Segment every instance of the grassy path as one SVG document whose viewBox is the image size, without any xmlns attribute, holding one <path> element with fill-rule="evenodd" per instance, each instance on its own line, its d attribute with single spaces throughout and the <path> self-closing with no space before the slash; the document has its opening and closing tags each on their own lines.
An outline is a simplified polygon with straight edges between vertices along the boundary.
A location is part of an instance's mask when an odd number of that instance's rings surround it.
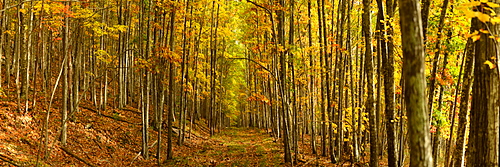
<svg viewBox="0 0 500 167">
<path fill-rule="evenodd" d="M 173 161 L 169 161 L 167 165 L 170 166 L 280 166 L 282 162 L 282 152 L 279 143 L 273 142 L 272 138 L 261 130 L 255 129 L 233 128 L 228 128 L 208 139 L 202 139 L 202 141 L 192 141 L 190 148 L 184 151 L 181 150 L 175 157 Z"/>
</svg>

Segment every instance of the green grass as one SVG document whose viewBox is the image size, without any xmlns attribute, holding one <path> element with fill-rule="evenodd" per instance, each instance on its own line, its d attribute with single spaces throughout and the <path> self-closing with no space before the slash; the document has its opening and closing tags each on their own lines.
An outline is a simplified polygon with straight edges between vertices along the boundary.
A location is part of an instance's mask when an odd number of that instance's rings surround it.
<svg viewBox="0 0 500 167">
<path fill-rule="evenodd" d="M 228 145 L 228 149 L 230 149 L 226 152 L 229 154 L 241 154 L 246 152 L 246 147 L 242 145 L 238 145 L 234 144 L 236 145 Z"/>
</svg>

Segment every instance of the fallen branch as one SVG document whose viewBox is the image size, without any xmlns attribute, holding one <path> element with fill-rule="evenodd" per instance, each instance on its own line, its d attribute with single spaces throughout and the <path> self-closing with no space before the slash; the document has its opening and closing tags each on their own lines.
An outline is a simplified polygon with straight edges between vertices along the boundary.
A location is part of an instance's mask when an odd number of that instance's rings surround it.
<svg viewBox="0 0 500 167">
<path fill-rule="evenodd" d="M 129 166 L 132 166 L 133 162 L 143 153 L 141 152 L 140 151 L 130 163 Z"/>
<path fill-rule="evenodd" d="M 143 123 L 135 123 L 124 120 L 120 118 L 115 117 L 104 114 L 101 113 L 100 115 L 101 115 L 108 118 L 119 121 L 124 122 L 130 124 L 136 125 L 140 125 Z M 96 110 L 92 108 L 84 106 L 79 106 L 83 108 L 99 114 L 99 112 Z"/>
<path fill-rule="evenodd" d="M 2 160 L 12 165 L 18 167 L 22 167 L 14 162 L 14 161 L 8 159 L 12 159 L 4 155 L 0 154 L 0 160 Z"/>
<path fill-rule="evenodd" d="M 196 134 L 191 132 L 189 137 L 188 135 L 188 138 L 191 138 L 191 135 L 198 138 L 200 138 L 205 139 L 205 138 Z"/>
<path fill-rule="evenodd" d="M 123 108 L 120 110 L 129 111 L 130 111 L 135 114 L 141 114 L 141 112 L 140 111 L 136 111 L 138 110 L 136 109 Z"/>
<path fill-rule="evenodd" d="M 313 161 L 317 159 L 312 159 L 301 165 L 302 166 L 307 166 L 307 164 L 311 163 Z"/>
<path fill-rule="evenodd" d="M 94 167 L 96 166 L 87 161 L 81 158 L 70 151 L 66 148 L 64 147 L 62 147 L 60 148 L 68 154 L 74 157 L 84 163 L 88 165 L 89 166 Z"/>
<path fill-rule="evenodd" d="M 113 119 L 119 121 L 124 122 L 129 124 L 140 125 L 143 123 L 135 123 L 131 122 L 121 119 L 121 117 L 115 117 L 103 114 L 102 115 L 102 116 Z"/>
<path fill-rule="evenodd" d="M 157 144 L 158 140 L 157 140 L 150 146 L 148 146 L 148 149 L 152 148 Z"/>
<path fill-rule="evenodd" d="M 208 131 L 206 132 L 211 131 L 206 127 L 197 123 L 195 123 L 196 126 L 203 131 Z"/>
</svg>

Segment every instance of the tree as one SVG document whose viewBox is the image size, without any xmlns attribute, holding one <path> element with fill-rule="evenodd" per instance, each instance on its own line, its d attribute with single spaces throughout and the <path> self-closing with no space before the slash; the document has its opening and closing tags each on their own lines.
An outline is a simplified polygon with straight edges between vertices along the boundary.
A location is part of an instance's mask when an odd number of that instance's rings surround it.
<svg viewBox="0 0 500 167">
<path fill-rule="evenodd" d="M 168 93 L 168 97 L 169 103 L 168 107 L 167 128 L 167 154 L 166 159 L 168 160 L 173 159 L 172 143 L 173 133 L 173 121 L 175 100 L 174 97 L 174 84 L 175 70 L 176 70 L 174 62 L 170 60 L 169 64 L 168 87 L 169 85 Z M 175 24 L 176 10 L 172 10 L 170 13 L 170 20 L 169 39 L 168 43 L 170 52 L 173 53 L 175 49 L 174 47 L 175 41 L 174 39 L 175 35 Z"/>
<path fill-rule="evenodd" d="M 366 103 L 366 110 L 369 116 L 370 140 L 370 166 L 378 166 L 378 130 L 377 123 L 378 121 L 376 115 L 376 111 L 374 107 L 375 103 L 374 94 L 374 89 L 373 78 L 374 74 L 373 65 L 373 56 L 371 40 L 371 30 L 370 25 L 371 21 L 370 16 L 371 6 L 371 0 L 363 0 L 363 14 L 362 19 L 363 17 L 362 23 L 365 46 L 365 68 L 367 76 L 367 83 L 368 95 Z"/>
<path fill-rule="evenodd" d="M 384 74 L 385 102 L 386 130 L 387 128 L 388 166 L 391 167 L 397 167 L 397 157 L 398 151 L 397 153 L 395 118 L 394 119 L 395 111 L 395 92 L 394 88 L 395 83 L 394 76 L 395 65 L 394 60 L 394 42 L 392 37 L 393 31 L 393 27 L 388 23 L 387 34 L 387 55 L 383 57 Z M 394 17 L 394 7 L 393 3 L 397 4 L 392 0 L 386 0 L 386 12 L 389 19 Z"/>
<path fill-rule="evenodd" d="M 450 166 L 457 167 L 463 167 L 463 160 L 465 149 L 465 145 L 467 118 L 468 111 L 469 105 L 469 98 L 471 93 L 474 62 L 473 55 L 474 57 L 474 46 L 472 40 L 473 39 L 469 39 L 466 45 L 465 62 L 466 63 L 464 72 L 463 83 L 462 89 L 460 90 L 461 94 L 461 103 L 459 113 L 459 120 L 457 132 L 456 147 L 453 154 L 453 160 Z"/>
<path fill-rule="evenodd" d="M 429 128 L 428 115 L 425 108 L 426 106 L 426 102 L 425 91 L 426 85 L 424 73 L 425 66 L 424 61 L 424 53 L 423 36 L 422 23 L 420 13 L 420 3 L 416 0 L 400 0 L 400 11 L 403 53 L 403 76 L 405 89 L 404 93 L 408 116 L 408 127 L 410 142 L 410 166 L 415 167 L 433 167 L 433 162 L 431 148 L 431 144 Z"/>
<path fill-rule="evenodd" d="M 470 129 L 468 151 L 467 162 L 467 166 L 498 166 L 499 150 L 499 117 L 500 107 L 499 103 L 500 97 L 500 78 L 498 63 L 500 57 L 499 48 L 500 46 L 496 40 L 488 37 L 492 35 L 496 38 L 500 32 L 500 25 L 489 22 L 480 18 L 472 18 L 472 31 L 480 31 L 479 39 L 475 41 L 474 54 L 474 78 L 472 90 L 472 104 L 470 114 Z M 478 2 L 475 6 L 480 13 L 489 17 L 492 11 L 490 7 L 490 3 Z M 500 11 L 497 7 L 493 9 L 497 14 L 497 18 Z M 496 0 L 492 3 L 500 4 L 500 1 Z"/>
</svg>

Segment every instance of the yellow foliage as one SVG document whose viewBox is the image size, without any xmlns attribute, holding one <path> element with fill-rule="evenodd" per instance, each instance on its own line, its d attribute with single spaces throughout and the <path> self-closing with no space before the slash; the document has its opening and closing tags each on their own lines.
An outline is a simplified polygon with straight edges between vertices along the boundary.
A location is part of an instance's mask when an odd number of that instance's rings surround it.
<svg viewBox="0 0 500 167">
<path fill-rule="evenodd" d="M 470 38 L 474 41 L 472 42 L 474 42 L 478 40 L 479 40 L 481 35 L 480 36 L 479 31 L 475 30 L 477 31 L 475 31 L 467 37 Z"/>
<path fill-rule="evenodd" d="M 477 19 L 484 23 L 489 22 L 493 24 L 499 23 L 500 21 L 497 17 L 493 17 L 496 16 L 496 12 L 491 8 L 495 8 L 500 7 L 500 5 L 495 3 L 484 1 L 486 0 L 480 0 L 482 1 L 477 1 L 461 4 L 459 8 L 463 13 L 464 11 L 465 16 L 469 18 L 473 18 L 477 17 Z M 489 15 L 482 12 L 478 11 L 474 11 L 470 8 L 478 7 L 479 6 L 483 6 L 483 9 L 489 11 Z"/>
<path fill-rule="evenodd" d="M 500 23 L 500 18 L 496 17 L 492 17 L 494 18 L 491 18 L 490 22 L 493 24 L 497 24 Z"/>
<path fill-rule="evenodd" d="M 462 7 L 473 7 L 478 6 L 482 3 L 478 1 L 472 1 L 474 2 L 470 2 L 459 5 Z"/>
<path fill-rule="evenodd" d="M 491 61 L 487 60 L 484 64 L 488 65 L 490 69 L 494 69 L 495 67 L 495 66 Z"/>
<path fill-rule="evenodd" d="M 476 17 L 482 22 L 484 23 L 489 22 L 491 17 L 489 15 L 479 12 L 474 12 L 477 13 Z"/>
<path fill-rule="evenodd" d="M 12 36 L 16 34 L 16 32 L 11 30 L 5 30 L 4 33 L 9 35 Z"/>
<path fill-rule="evenodd" d="M 500 7 L 500 5 L 495 3 L 490 2 L 486 2 L 487 6 L 491 7 L 492 8 Z"/>
<path fill-rule="evenodd" d="M 478 35 L 479 33 L 479 31 L 475 30 L 477 31 L 475 31 L 471 34 L 466 37 L 469 38 L 475 35 Z"/>
<path fill-rule="evenodd" d="M 479 32 L 486 34 L 490 33 L 489 32 L 488 30 L 480 29 Z"/>
<path fill-rule="evenodd" d="M 28 13 L 27 12 L 27 10 L 23 8 L 22 8 L 18 10 L 20 11 L 19 12 L 23 13 L 24 14 Z"/>
<path fill-rule="evenodd" d="M 73 10 L 75 10 L 74 14 L 75 18 L 83 18 L 81 19 L 93 17 L 98 17 L 98 15 L 92 11 L 93 10 L 87 8 L 83 8 L 83 9 L 78 6 L 73 7 L 76 8 Z"/>
</svg>

